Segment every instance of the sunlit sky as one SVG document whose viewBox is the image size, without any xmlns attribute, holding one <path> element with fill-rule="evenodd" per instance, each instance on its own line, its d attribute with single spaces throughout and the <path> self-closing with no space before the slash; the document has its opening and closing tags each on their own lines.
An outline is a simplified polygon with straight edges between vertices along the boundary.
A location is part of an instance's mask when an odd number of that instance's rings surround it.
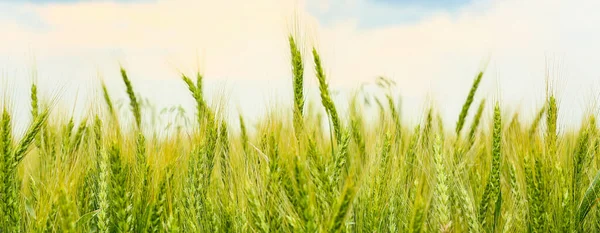
<svg viewBox="0 0 600 233">
<path fill-rule="evenodd" d="M 43 96 L 52 96 L 60 89 L 62 96 L 61 103 L 68 109 L 88 109 L 92 99 L 98 98 L 99 77 L 105 80 L 115 98 L 125 99 L 118 68 L 121 64 L 128 70 L 137 92 L 160 108 L 180 104 L 191 110 L 194 104 L 180 79 L 180 72 L 192 73 L 199 68 L 205 76 L 207 91 L 210 96 L 221 96 L 230 103 L 229 115 L 236 116 L 238 111 L 255 118 L 269 106 L 290 104 L 291 100 L 291 76 L 286 36 L 294 27 L 293 16 L 297 14 L 303 43 L 307 51 L 315 45 L 321 53 L 331 86 L 334 91 L 348 92 L 382 75 L 395 80 L 397 92 L 403 97 L 403 111 L 406 121 L 414 122 L 420 118 L 425 106 L 432 102 L 449 124 L 454 123 L 474 77 L 487 60 L 488 65 L 477 99 L 499 100 L 508 111 L 520 110 L 525 115 L 534 113 L 544 100 L 546 75 L 555 82 L 554 88 L 561 101 L 561 122 L 565 125 L 578 121 L 598 97 L 600 80 L 600 13 L 600 1 L 516 0 L 435 0 L 419 1 L 397 0 L 311 0 L 297 1 L 275 0 L 137 0 L 93 1 L 63 0 L 0 1 L 0 73 L 2 84 L 13 100 L 15 111 L 25 114 L 29 111 L 27 103 L 28 87 L 35 76 Z M 311 98 L 318 99 L 310 57 L 306 52 L 308 92 Z M 336 99 L 340 104 L 348 102 L 340 95 Z"/>
</svg>

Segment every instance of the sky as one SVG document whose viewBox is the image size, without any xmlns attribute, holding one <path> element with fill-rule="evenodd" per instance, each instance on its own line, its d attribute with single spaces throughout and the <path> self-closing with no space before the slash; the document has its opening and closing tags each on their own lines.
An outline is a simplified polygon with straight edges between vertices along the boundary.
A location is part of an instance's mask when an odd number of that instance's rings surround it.
<svg viewBox="0 0 600 233">
<path fill-rule="evenodd" d="M 291 102 L 291 75 L 287 37 L 290 32 L 296 32 L 305 52 L 307 89 L 309 97 L 318 101 L 318 93 L 309 51 L 314 46 L 321 54 L 331 88 L 336 93 L 335 100 L 341 106 L 347 103 L 345 95 L 365 84 L 373 83 L 376 77 L 384 76 L 396 81 L 395 93 L 402 97 L 402 113 L 407 122 L 416 122 L 420 120 L 426 106 L 433 104 L 448 124 L 454 124 L 474 77 L 485 67 L 485 75 L 476 99 L 487 98 L 489 107 L 496 99 L 507 109 L 506 116 L 517 110 L 524 116 L 531 115 L 543 104 L 548 77 L 560 101 L 560 122 L 565 127 L 575 124 L 589 111 L 598 111 L 590 107 L 598 98 L 600 79 L 600 56 L 599 1 L 593 0 L 560 1 L 556 0 L 452 0 L 448 1 L 370 0 L 139 0 L 88 1 L 76 0 L 13 0 L 0 2 L 0 76 L 2 88 L 13 99 L 14 111 L 27 115 L 28 87 L 34 79 L 38 83 L 43 96 L 50 97 L 60 92 L 60 102 L 65 108 L 85 112 L 99 96 L 99 82 L 103 79 L 116 99 L 125 100 L 124 89 L 118 72 L 120 64 L 127 69 L 137 92 L 160 109 L 178 104 L 193 112 L 193 102 L 180 79 L 180 72 L 191 74 L 198 70 L 204 73 L 207 91 L 213 102 L 223 101 L 230 103 L 226 113 L 233 118 L 240 112 L 250 117 L 257 117 L 274 106 L 288 106 Z"/>
</svg>

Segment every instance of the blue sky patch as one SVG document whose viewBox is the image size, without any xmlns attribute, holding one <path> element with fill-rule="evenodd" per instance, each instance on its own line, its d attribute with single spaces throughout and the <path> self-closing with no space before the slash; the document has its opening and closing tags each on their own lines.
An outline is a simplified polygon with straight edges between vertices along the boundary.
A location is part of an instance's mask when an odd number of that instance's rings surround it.
<svg viewBox="0 0 600 233">
<path fill-rule="evenodd" d="M 39 15 L 32 11 L 31 10 L 23 9 L 14 4 L 6 4 L 0 3 L 0 21 L 5 21 L 15 23 L 22 27 L 27 29 L 42 30 L 47 28 L 47 26 L 39 16 Z"/>
<path fill-rule="evenodd" d="M 20 2 L 25 3 L 44 4 L 53 3 L 70 3 L 89 2 L 118 2 L 122 3 L 141 2 L 146 2 L 151 0 L 13 0 L 12 3 L 16 2 L 16 3 Z"/>
</svg>

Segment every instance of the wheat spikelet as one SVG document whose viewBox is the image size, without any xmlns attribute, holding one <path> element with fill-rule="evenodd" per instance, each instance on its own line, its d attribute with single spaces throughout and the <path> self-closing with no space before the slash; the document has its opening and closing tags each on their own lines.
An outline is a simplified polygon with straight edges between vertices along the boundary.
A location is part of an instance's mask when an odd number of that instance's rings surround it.
<svg viewBox="0 0 600 233">
<path fill-rule="evenodd" d="M 479 220 L 484 227 L 487 223 L 487 215 L 489 207 L 490 202 L 497 199 L 500 192 L 500 171 L 502 151 L 501 152 L 502 136 L 502 128 L 500 108 L 498 103 L 496 103 L 494 110 L 493 139 L 492 137 L 492 165 L 489 177 L 487 182 L 485 188 L 481 201 L 479 209 Z"/>
<path fill-rule="evenodd" d="M 450 212 L 449 189 L 447 180 L 448 180 L 445 167 L 443 160 L 443 154 L 442 149 L 443 145 L 440 136 L 436 134 L 435 140 L 433 145 L 434 157 L 435 170 L 436 174 L 435 199 L 435 204 L 434 206 L 438 223 L 439 229 L 443 232 L 449 232 L 451 225 Z"/>
<path fill-rule="evenodd" d="M 337 111 L 334 103 L 330 96 L 329 88 L 324 71 L 322 66 L 320 57 L 315 47 L 312 51 L 315 65 L 315 72 L 319 83 L 319 87 L 322 105 L 323 105 L 325 109 L 333 124 L 333 128 L 336 140 L 339 142 L 342 136 L 341 129 L 341 125 Z"/>
<path fill-rule="evenodd" d="M 457 135 L 459 136 L 462 129 L 464 125 L 467 114 L 472 103 L 476 92 L 483 76 L 483 72 L 479 72 L 477 76 L 474 80 L 466 100 L 459 115 L 459 118 L 455 130 Z"/>
</svg>

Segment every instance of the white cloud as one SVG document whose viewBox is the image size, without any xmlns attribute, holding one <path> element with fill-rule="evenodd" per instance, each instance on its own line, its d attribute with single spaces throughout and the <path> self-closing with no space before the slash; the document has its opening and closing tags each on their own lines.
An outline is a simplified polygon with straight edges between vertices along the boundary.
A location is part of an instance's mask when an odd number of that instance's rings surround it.
<svg viewBox="0 0 600 233">
<path fill-rule="evenodd" d="M 257 114 L 260 110 L 253 105 L 265 105 L 265 98 L 280 95 L 288 99 L 290 83 L 286 35 L 290 28 L 291 13 L 299 6 L 305 24 L 308 43 L 314 42 L 321 51 L 333 87 L 347 89 L 380 75 L 385 75 L 396 80 L 400 90 L 406 97 L 404 112 L 413 116 L 420 112 L 426 96 L 431 93 L 444 114 L 452 124 L 482 60 L 491 54 L 492 59 L 479 96 L 491 99 L 499 96 L 506 105 L 522 104 L 527 111 L 540 102 L 544 91 L 544 59 L 547 54 L 559 54 L 566 68 L 557 88 L 563 99 L 564 118 L 577 120 L 587 97 L 580 94 L 599 82 L 600 71 L 594 68 L 600 61 L 599 31 L 595 30 L 600 20 L 600 3 L 592 0 L 566 1 L 553 0 L 543 1 L 496 0 L 485 4 L 474 4 L 454 13 L 437 13 L 407 25 L 384 26 L 372 29 L 356 27 L 360 19 L 349 18 L 332 25 L 322 25 L 313 17 L 304 12 L 304 4 L 316 4 L 329 14 L 337 13 L 327 1 L 299 2 L 274 0 L 238 1 L 202 1 L 171 0 L 154 3 L 121 4 L 117 3 L 85 3 L 62 5 L 34 5 L 18 6 L 21 10 L 35 12 L 47 26 L 43 29 L 31 29 L 10 20 L 0 20 L 0 27 L 6 36 L 0 37 L 0 50 L 11 62 L 2 67 L 12 73 L 12 66 L 27 67 L 31 56 L 35 55 L 41 76 L 48 78 L 60 77 L 67 83 L 79 81 L 84 83 L 99 70 L 117 91 L 121 90 L 117 70 L 118 61 L 125 64 L 135 82 L 145 89 L 142 93 L 165 105 L 184 102 L 189 99 L 177 76 L 177 70 L 192 71 L 197 65 L 198 57 L 208 82 L 227 80 L 233 100 L 242 106 L 243 111 Z M 386 12 L 403 13 L 404 9 L 387 9 Z M 367 4 L 366 0 L 354 0 L 356 6 Z M 14 77 L 28 75 L 22 69 Z"/>
</svg>

